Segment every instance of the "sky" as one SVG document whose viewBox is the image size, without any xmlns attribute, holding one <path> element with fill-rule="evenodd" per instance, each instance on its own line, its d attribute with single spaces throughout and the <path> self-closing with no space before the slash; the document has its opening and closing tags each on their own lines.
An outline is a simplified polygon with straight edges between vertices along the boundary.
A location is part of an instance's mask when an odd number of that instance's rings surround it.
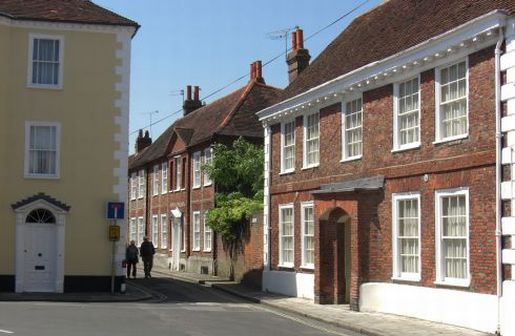
<svg viewBox="0 0 515 336">
<path fill-rule="evenodd" d="M 291 47 L 290 32 L 286 40 L 280 37 L 284 30 L 298 26 L 304 30 L 305 46 L 312 56 L 311 61 L 357 16 L 379 4 L 381 0 L 264 0 L 258 2 L 243 0 L 93 0 L 98 4 L 139 23 L 141 27 L 132 41 L 130 115 L 129 136 L 129 152 L 133 153 L 134 143 L 138 129 L 149 130 L 154 141 L 175 120 L 182 116 L 182 97 L 179 93 L 188 85 L 198 85 L 201 89 L 201 99 L 210 95 L 205 101 L 209 103 L 243 86 L 248 82 L 249 65 L 256 60 L 268 61 L 280 55 L 276 60 L 263 68 L 263 76 L 267 84 L 282 88 L 288 85 L 287 68 L 284 55 L 286 47 L 285 42 Z M 309 39 L 307 38 L 360 5 L 360 7 L 343 19 Z M 215 94 L 211 94 L 245 75 L 246 77 Z M 154 124 L 149 128 L 150 118 Z"/>
</svg>

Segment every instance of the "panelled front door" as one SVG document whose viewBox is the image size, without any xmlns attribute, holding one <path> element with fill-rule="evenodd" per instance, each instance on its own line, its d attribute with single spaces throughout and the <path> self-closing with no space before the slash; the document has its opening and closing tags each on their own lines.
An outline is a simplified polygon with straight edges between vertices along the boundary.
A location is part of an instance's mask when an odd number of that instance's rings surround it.
<svg viewBox="0 0 515 336">
<path fill-rule="evenodd" d="M 40 223 L 28 224 L 27 222 L 24 249 L 25 259 L 24 272 L 24 281 L 25 279 L 24 290 L 27 292 L 52 292 L 56 291 L 56 226 L 52 223 Z"/>
</svg>

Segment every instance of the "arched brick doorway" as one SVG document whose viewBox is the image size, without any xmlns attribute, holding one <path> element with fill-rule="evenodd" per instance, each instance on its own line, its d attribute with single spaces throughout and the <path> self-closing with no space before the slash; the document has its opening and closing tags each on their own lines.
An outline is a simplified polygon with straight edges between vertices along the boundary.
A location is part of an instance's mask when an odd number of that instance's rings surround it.
<svg viewBox="0 0 515 336">
<path fill-rule="evenodd" d="M 319 291 L 318 296 L 320 304 L 342 304 L 350 302 L 351 272 L 351 218 L 348 213 L 338 207 L 334 207 L 325 211 L 319 219 L 320 237 L 320 244 Z"/>
</svg>

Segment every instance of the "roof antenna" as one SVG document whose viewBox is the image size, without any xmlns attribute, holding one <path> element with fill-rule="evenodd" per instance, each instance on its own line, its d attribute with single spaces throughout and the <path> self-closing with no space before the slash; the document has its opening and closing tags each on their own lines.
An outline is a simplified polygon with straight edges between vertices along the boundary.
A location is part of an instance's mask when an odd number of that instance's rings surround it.
<svg viewBox="0 0 515 336">
<path fill-rule="evenodd" d="M 268 39 L 275 40 L 284 39 L 285 47 L 285 59 L 287 59 L 288 51 L 288 37 L 290 32 L 299 28 L 299 26 L 294 26 L 296 27 L 286 28 L 270 32 L 266 34 Z"/>
<path fill-rule="evenodd" d="M 149 116 L 149 129 L 150 137 L 152 137 L 152 116 L 153 114 L 157 114 L 160 112 L 157 110 L 154 111 L 146 112 L 142 113 L 144 114 L 148 114 Z"/>
</svg>

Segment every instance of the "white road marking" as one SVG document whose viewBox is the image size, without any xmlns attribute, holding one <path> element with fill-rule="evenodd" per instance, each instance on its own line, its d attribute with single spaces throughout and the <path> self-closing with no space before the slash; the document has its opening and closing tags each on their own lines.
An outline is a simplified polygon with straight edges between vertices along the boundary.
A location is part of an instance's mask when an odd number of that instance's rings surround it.
<svg viewBox="0 0 515 336">
<path fill-rule="evenodd" d="M 13 331 L 0 329 L 0 333 L 10 334 L 14 334 L 14 333 Z"/>
</svg>

